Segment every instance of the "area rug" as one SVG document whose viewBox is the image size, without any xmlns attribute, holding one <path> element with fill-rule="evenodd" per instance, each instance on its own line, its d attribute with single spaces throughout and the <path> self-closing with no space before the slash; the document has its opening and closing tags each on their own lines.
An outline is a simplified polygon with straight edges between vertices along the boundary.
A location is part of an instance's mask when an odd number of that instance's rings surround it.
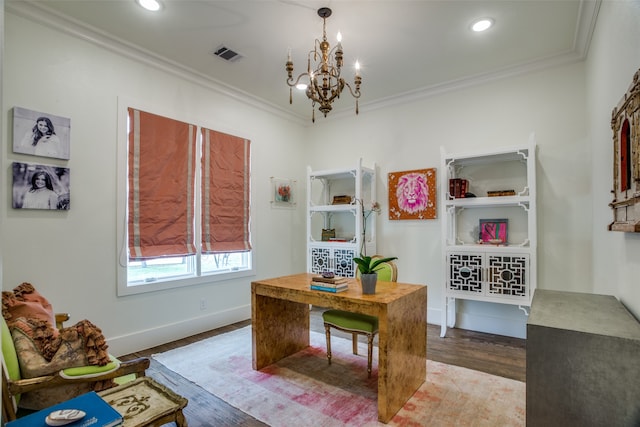
<svg viewBox="0 0 640 427">
<path fill-rule="evenodd" d="M 377 419 L 377 359 L 375 360 L 371 378 L 367 378 L 366 344 L 361 343 L 360 355 L 352 355 L 350 340 L 332 336 L 332 365 L 327 364 L 324 334 L 311 332 L 310 347 L 259 371 L 252 370 L 251 325 L 243 328 L 153 356 L 155 360 L 242 411 L 271 426 L 290 427 L 303 425 L 328 427 L 349 426 L 384 426 Z M 525 383 L 463 368 L 427 360 L 427 380 L 389 423 L 390 426 L 476 426 L 525 426 Z"/>
</svg>

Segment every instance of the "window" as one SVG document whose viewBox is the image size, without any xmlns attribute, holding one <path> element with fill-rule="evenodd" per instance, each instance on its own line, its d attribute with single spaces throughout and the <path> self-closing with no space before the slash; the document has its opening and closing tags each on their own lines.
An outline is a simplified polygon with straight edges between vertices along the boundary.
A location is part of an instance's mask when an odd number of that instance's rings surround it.
<svg viewBox="0 0 640 427">
<path fill-rule="evenodd" d="M 250 140 L 153 113 L 126 105 L 119 99 L 120 123 L 127 123 L 119 130 L 121 139 L 118 154 L 118 247 L 120 252 L 118 267 L 118 296 L 228 279 L 253 274 L 250 235 Z"/>
</svg>

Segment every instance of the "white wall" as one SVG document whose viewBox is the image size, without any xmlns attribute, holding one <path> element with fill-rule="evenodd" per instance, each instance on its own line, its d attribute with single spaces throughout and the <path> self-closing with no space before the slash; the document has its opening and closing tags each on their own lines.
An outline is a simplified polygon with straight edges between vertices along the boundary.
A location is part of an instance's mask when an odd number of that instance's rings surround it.
<svg viewBox="0 0 640 427">
<path fill-rule="evenodd" d="M 640 233 L 607 232 L 607 225 L 613 221 L 613 214 L 608 205 L 612 200 L 611 192 L 613 185 L 613 156 L 611 120 L 611 113 L 631 84 L 634 73 L 640 69 L 640 1 L 604 1 L 601 7 L 587 62 L 588 119 L 591 146 L 593 154 L 592 171 L 593 201 L 593 234 L 594 242 L 593 271 L 594 293 L 616 295 L 636 317 L 640 319 Z"/>
<path fill-rule="evenodd" d="M 316 124 L 310 131 L 311 152 L 309 156 L 313 167 L 324 167 L 328 164 L 344 165 L 360 156 L 379 165 L 378 196 L 385 213 L 388 206 L 387 173 L 397 171 L 435 167 L 440 168 L 440 145 L 448 152 L 472 151 L 484 147 L 496 147 L 526 144 L 531 132 L 535 132 L 538 144 L 537 186 L 538 190 L 538 287 L 548 289 L 560 289 L 590 292 L 592 288 L 591 272 L 584 261 L 591 259 L 591 215 L 590 147 L 587 143 L 587 127 L 585 119 L 584 64 L 580 63 L 457 91 L 407 104 L 368 111 L 362 107 L 359 116 L 352 115 L 339 120 L 316 119 Z M 429 323 L 440 323 L 442 304 L 443 274 L 441 252 L 440 219 L 415 221 L 390 221 L 384 213 L 378 220 L 378 253 L 398 256 L 399 280 L 429 285 Z M 458 327 L 525 337 L 526 315 L 516 307 L 474 302 L 459 303 Z M 350 102 L 348 96 L 338 102 Z"/>
<path fill-rule="evenodd" d="M 123 297 L 116 297 L 116 220 L 116 186 L 117 98 L 141 99 L 166 111 L 174 111 L 219 130 L 250 138 L 252 142 L 252 230 L 257 278 L 271 277 L 305 270 L 303 210 L 277 210 L 270 207 L 270 177 L 292 178 L 304 183 L 305 175 L 303 133 L 303 127 L 231 97 L 222 95 L 210 87 L 158 69 L 7 12 L 5 34 L 3 121 L 3 153 L 2 218 L 4 222 L 2 245 L 4 271 L 3 290 L 11 289 L 24 281 L 30 282 L 51 300 L 55 310 L 70 312 L 76 321 L 87 318 L 102 328 L 114 354 L 126 353 L 250 317 L 250 282 L 253 277 L 175 290 Z M 63 165 L 70 168 L 72 207 L 68 212 L 12 210 L 9 186 L 11 179 L 10 164 L 14 161 Z M 67 162 L 12 153 L 11 108 L 17 106 L 71 118 L 71 159 Z M 200 311 L 200 299 L 207 300 L 207 310 Z"/>
</svg>

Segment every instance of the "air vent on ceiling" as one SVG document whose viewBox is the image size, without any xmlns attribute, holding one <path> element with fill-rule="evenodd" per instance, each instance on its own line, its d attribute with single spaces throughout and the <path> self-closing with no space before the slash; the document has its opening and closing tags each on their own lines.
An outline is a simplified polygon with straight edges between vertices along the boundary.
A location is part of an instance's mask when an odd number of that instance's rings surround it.
<svg viewBox="0 0 640 427">
<path fill-rule="evenodd" d="M 232 50 L 227 47 L 222 45 L 218 47 L 214 50 L 213 54 L 225 60 L 232 62 L 239 60 L 243 56 L 238 53 Z"/>
</svg>

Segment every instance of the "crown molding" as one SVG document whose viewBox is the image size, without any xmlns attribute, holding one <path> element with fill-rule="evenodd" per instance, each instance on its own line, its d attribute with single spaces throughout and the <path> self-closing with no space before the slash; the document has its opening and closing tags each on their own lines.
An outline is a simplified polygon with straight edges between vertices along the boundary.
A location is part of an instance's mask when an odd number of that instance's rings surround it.
<svg viewBox="0 0 640 427">
<path fill-rule="evenodd" d="M 284 119 L 302 124 L 306 118 L 295 114 L 263 99 L 254 96 L 237 88 L 198 72 L 181 64 L 156 54 L 80 21 L 62 14 L 39 3 L 34 3 L 27 1 L 12 2 L 5 3 L 5 11 L 54 29 L 63 33 L 80 39 L 133 60 L 155 68 L 211 90 L 247 105 L 273 114 Z"/>
<path fill-rule="evenodd" d="M 539 71 L 555 67 L 583 61 L 584 57 L 571 50 L 557 55 L 489 72 L 425 87 L 412 91 L 402 93 L 371 102 L 361 104 L 360 113 L 364 112 L 387 107 L 414 102 L 443 94 L 486 84 L 497 81 L 533 73 Z"/>
<path fill-rule="evenodd" d="M 581 0 L 572 49 L 555 55 L 481 74 L 425 87 L 415 90 L 402 93 L 367 103 L 362 103 L 360 107 L 361 113 L 373 110 L 417 101 L 446 93 L 535 72 L 555 67 L 583 61 L 587 56 L 602 0 Z"/>
<path fill-rule="evenodd" d="M 262 98 L 259 98 L 223 82 L 205 75 L 91 26 L 62 14 L 43 5 L 25 1 L 4 3 L 7 11 L 81 39 L 128 58 L 149 65 L 198 85 L 202 86 L 250 106 L 304 126 L 310 126 L 310 117 L 301 113 L 280 107 Z M 485 73 L 475 75 L 401 93 L 374 101 L 360 103 L 360 114 L 375 110 L 414 102 L 449 92 L 456 91 L 550 68 L 583 61 L 587 56 L 602 0 L 581 0 L 572 49 L 555 55 Z M 354 114 L 350 107 L 332 111 L 332 118 L 342 118 Z"/>
<path fill-rule="evenodd" d="M 576 26 L 576 31 L 574 37 L 574 52 L 584 59 L 586 59 L 596 24 L 602 0 L 582 0 L 580 3 L 580 7 L 578 19 Z"/>
</svg>

